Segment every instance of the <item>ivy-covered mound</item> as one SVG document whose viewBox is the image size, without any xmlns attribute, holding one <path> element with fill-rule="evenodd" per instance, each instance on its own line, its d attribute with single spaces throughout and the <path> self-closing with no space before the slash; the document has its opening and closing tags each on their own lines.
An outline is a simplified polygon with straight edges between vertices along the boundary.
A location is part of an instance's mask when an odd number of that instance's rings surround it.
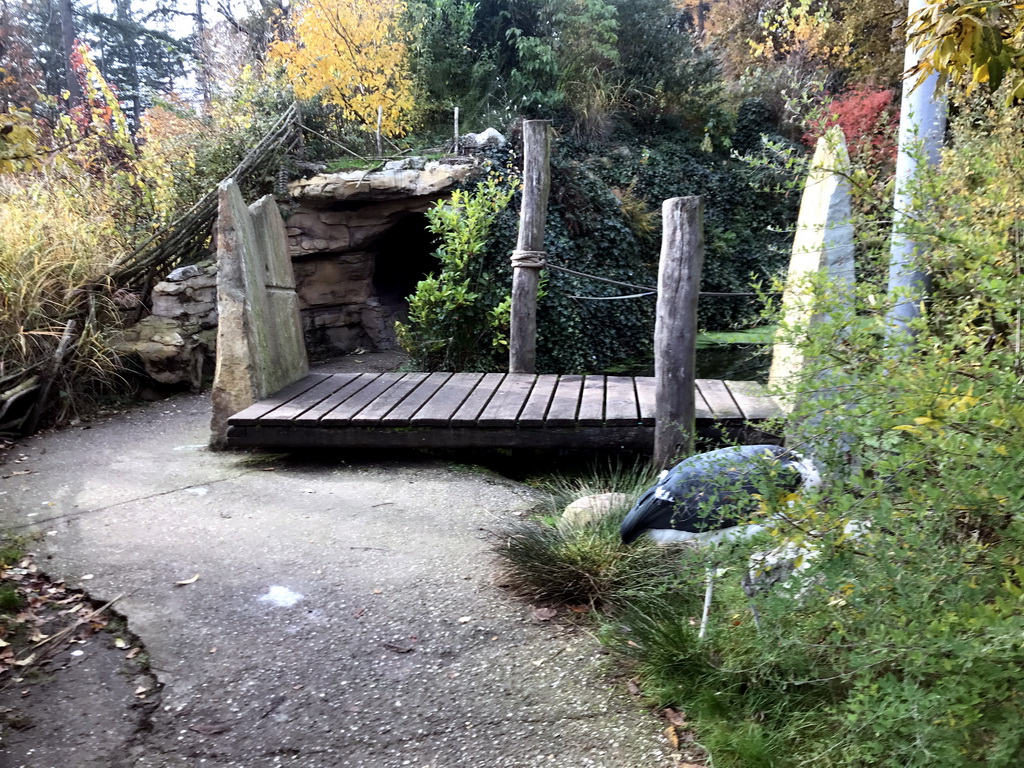
<svg viewBox="0 0 1024 768">
<path fill-rule="evenodd" d="M 568 140 L 556 140 L 552 153 L 552 184 L 545 245 L 550 263 L 639 286 L 656 286 L 660 244 L 660 210 L 663 199 L 689 195 L 704 196 L 706 252 L 701 290 L 712 292 L 751 292 L 753 284 L 780 273 L 787 262 L 797 196 L 766 192 L 750 169 L 737 161 L 701 149 L 691 140 L 663 136 L 642 145 L 609 146 L 597 151 Z M 410 324 L 403 332 L 403 343 L 419 369 L 501 370 L 507 366 L 507 299 L 511 284 L 510 254 L 516 243 L 521 195 L 518 191 L 507 206 L 494 210 L 492 189 L 485 200 L 470 189 L 463 215 L 435 219 L 435 231 L 446 244 L 438 254 L 444 264 L 459 262 L 436 281 L 424 281 L 413 298 Z M 655 296 L 602 302 L 579 298 L 642 293 L 553 270 L 546 270 L 538 310 L 538 371 L 596 373 L 651 355 Z M 720 330 L 750 327 L 762 308 L 754 296 L 702 298 L 698 318 L 703 329 Z M 517 186 L 521 158 L 510 149 L 490 156 L 499 188 Z M 487 225 L 480 229 L 474 206 L 489 209 Z M 475 221 L 473 234 L 454 231 Z M 466 247 L 474 253 L 465 259 Z"/>
</svg>

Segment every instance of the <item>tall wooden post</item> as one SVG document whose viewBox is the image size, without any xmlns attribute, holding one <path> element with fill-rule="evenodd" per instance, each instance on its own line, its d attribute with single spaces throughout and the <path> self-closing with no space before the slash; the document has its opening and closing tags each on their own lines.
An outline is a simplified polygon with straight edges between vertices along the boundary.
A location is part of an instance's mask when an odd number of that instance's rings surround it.
<svg viewBox="0 0 1024 768">
<path fill-rule="evenodd" d="M 534 373 L 536 369 L 536 323 L 537 301 L 540 271 L 545 265 L 544 238 L 550 183 L 550 120 L 524 121 L 523 133 L 524 147 L 523 194 L 517 248 L 512 254 L 513 280 L 511 304 L 509 372 L 514 373 Z"/>
<path fill-rule="evenodd" d="M 703 202 L 701 197 L 670 198 L 663 203 L 663 235 L 659 271 L 657 308 L 654 345 L 656 389 L 654 464 L 664 469 L 674 460 L 692 454 L 695 413 L 695 371 L 697 328 L 697 308 L 702 267 L 704 258 Z"/>
</svg>

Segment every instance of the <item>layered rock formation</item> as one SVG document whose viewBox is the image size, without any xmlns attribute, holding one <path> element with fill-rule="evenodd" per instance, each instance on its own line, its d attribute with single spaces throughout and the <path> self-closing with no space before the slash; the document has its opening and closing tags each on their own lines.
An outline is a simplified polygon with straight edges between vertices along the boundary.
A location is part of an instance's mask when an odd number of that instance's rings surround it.
<svg viewBox="0 0 1024 768">
<path fill-rule="evenodd" d="M 196 391 L 201 386 L 204 368 L 209 368 L 213 358 L 218 317 L 216 299 L 217 269 L 213 260 L 175 269 L 152 289 L 152 313 L 134 326 L 125 331 L 117 351 L 138 356 L 147 375 L 156 381 L 165 384 L 187 383 Z"/>
<path fill-rule="evenodd" d="M 285 220 L 308 347 L 350 352 L 358 348 L 389 349 L 395 345 L 394 321 L 403 317 L 406 296 L 433 265 L 428 255 L 432 250 L 422 214 L 480 168 L 472 158 L 455 158 L 445 162 L 414 158 L 388 162 L 382 170 L 323 174 L 289 184 L 289 192 L 296 203 Z"/>
</svg>

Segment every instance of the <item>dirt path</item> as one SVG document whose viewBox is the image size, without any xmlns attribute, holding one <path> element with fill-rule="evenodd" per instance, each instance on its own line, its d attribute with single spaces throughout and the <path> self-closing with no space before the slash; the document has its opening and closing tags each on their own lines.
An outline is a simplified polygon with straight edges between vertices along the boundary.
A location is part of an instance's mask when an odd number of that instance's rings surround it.
<svg viewBox="0 0 1024 768">
<path fill-rule="evenodd" d="M 92 426 L 39 436 L 19 446 L 25 473 L 0 480 L 0 525 L 43 534 L 39 561 L 53 578 L 88 587 L 94 600 L 126 595 L 115 606 L 127 620 L 124 648 L 114 647 L 115 634 L 101 633 L 57 654 L 42 678 L 5 690 L 0 706 L 11 707 L 17 728 L 7 727 L 2 765 L 42 768 L 233 766 L 477 767 L 532 766 L 651 768 L 671 764 L 656 721 L 610 677 L 606 658 L 588 634 L 532 622 L 530 610 L 495 588 L 486 532 L 536 503 L 531 490 L 495 475 L 431 460 L 325 454 L 298 459 L 206 452 L 207 402 L 202 396 L 162 402 Z M 148 663 L 152 679 L 139 671 L 138 662 Z M 134 644 L 145 651 L 127 660 Z"/>
</svg>

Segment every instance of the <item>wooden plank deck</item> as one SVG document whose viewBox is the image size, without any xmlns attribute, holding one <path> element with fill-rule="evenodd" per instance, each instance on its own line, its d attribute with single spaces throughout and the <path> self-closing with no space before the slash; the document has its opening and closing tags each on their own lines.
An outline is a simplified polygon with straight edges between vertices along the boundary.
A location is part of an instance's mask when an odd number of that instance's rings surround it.
<svg viewBox="0 0 1024 768">
<path fill-rule="evenodd" d="M 349 448 L 392 447 L 567 447 L 626 446 L 648 449 L 653 442 L 654 406 L 654 378 L 645 377 L 456 373 L 369 373 L 312 374 L 228 419 L 227 441 L 230 446 L 293 448 L 325 446 Z M 697 427 L 715 422 L 756 422 L 781 415 L 781 410 L 758 383 L 697 380 Z"/>
</svg>

